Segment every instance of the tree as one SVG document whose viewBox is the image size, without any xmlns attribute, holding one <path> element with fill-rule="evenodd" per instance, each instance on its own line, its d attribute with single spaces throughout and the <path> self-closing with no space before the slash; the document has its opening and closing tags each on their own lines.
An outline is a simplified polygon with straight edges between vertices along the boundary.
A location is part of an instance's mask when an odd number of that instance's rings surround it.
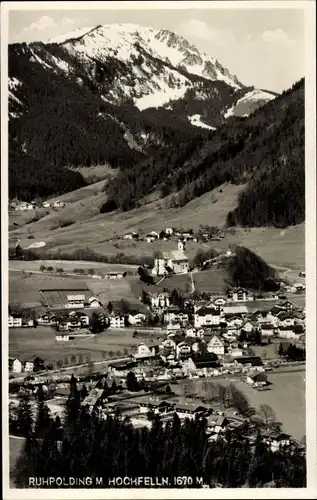
<svg viewBox="0 0 317 500">
<path fill-rule="evenodd" d="M 126 385 L 128 390 L 132 392 L 135 392 L 139 390 L 139 384 L 134 373 L 131 371 L 127 374 L 126 381 Z"/>
<path fill-rule="evenodd" d="M 35 438 L 28 435 L 25 441 L 24 445 L 18 458 L 15 464 L 13 471 L 13 477 L 14 483 L 17 488 L 26 488 L 30 487 L 29 482 L 30 477 L 35 477 L 38 475 L 38 471 L 42 458 L 40 455 L 40 446 L 38 442 Z"/>
<path fill-rule="evenodd" d="M 92 315 L 91 320 L 91 331 L 96 334 L 97 333 L 99 333 L 105 330 L 105 317 L 102 315 L 104 314 L 94 312 Z"/>
<path fill-rule="evenodd" d="M 268 428 L 276 421 L 276 417 L 274 411 L 271 406 L 270 406 L 266 404 L 262 404 L 259 408 L 259 413 L 260 417 L 264 420 L 264 424 L 266 428 Z"/>
<path fill-rule="evenodd" d="M 35 357 L 34 361 L 33 362 L 33 371 L 36 372 L 44 370 L 45 368 L 44 360 L 39 357 Z"/>
<path fill-rule="evenodd" d="M 29 397 L 24 395 L 20 397 L 17 413 L 17 429 L 20 436 L 26 437 L 31 435 L 33 427 L 33 420 L 32 411 L 29 399 Z"/>
<path fill-rule="evenodd" d="M 220 384 L 218 386 L 218 397 L 224 409 L 227 407 L 228 397 L 228 392 L 226 387 Z"/>
<path fill-rule="evenodd" d="M 110 316 L 112 314 L 113 310 L 113 306 L 111 302 L 109 301 L 107 306 L 107 310 Z"/>
<path fill-rule="evenodd" d="M 39 437 L 43 437 L 49 426 L 51 422 L 51 417 L 50 412 L 47 406 L 44 402 L 43 400 L 38 402 L 38 406 L 37 415 L 35 426 L 35 432 L 38 438 Z"/>
</svg>

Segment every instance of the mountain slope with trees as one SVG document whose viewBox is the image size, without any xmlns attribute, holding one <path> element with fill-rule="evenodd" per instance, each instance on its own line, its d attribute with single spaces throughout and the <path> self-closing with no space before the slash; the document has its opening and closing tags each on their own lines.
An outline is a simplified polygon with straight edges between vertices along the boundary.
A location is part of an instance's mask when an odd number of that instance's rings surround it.
<svg viewBox="0 0 317 500">
<path fill-rule="evenodd" d="M 240 196 L 237 208 L 228 215 L 228 225 L 258 226 L 267 225 L 284 227 L 302 222 L 305 217 L 304 111 L 304 80 L 302 79 L 290 89 L 247 118 L 233 118 L 214 132 L 210 132 L 208 141 L 191 141 L 186 144 L 180 144 L 178 148 L 142 161 L 135 167 L 124 172 L 111 183 L 108 189 L 108 196 L 121 210 L 127 210 L 137 206 L 144 197 L 155 190 L 160 192 L 162 197 L 170 196 L 174 206 L 184 206 L 191 200 L 227 182 L 235 184 L 247 184 L 247 188 Z M 129 187 L 125 190 L 121 190 L 123 180 Z"/>
</svg>

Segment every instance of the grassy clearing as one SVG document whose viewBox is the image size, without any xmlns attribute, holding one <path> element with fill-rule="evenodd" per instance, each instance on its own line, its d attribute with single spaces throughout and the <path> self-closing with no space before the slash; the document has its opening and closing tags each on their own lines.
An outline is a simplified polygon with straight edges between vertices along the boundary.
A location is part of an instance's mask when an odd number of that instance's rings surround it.
<svg viewBox="0 0 317 500">
<path fill-rule="evenodd" d="M 66 357 L 68 365 L 75 364 L 71 362 L 72 356 L 76 356 L 76 363 L 79 363 L 79 356 L 83 357 L 83 362 L 87 362 L 102 361 L 106 359 L 110 359 L 115 356 L 118 357 L 135 352 L 137 345 L 145 338 L 148 345 L 155 345 L 161 337 L 159 333 L 155 332 L 151 334 L 145 332 L 144 334 L 139 333 L 137 337 L 133 337 L 134 329 L 108 330 L 92 338 L 79 338 L 73 341 L 66 342 L 56 341 L 55 338 L 56 333 L 52 328 L 40 326 L 35 329 L 31 328 L 11 328 L 9 332 L 9 356 L 21 358 L 28 360 L 33 360 L 35 356 L 40 356 L 47 363 L 52 363 L 54 368 L 58 368 L 57 364 L 58 360 L 65 361 Z"/>
<path fill-rule="evenodd" d="M 137 270 L 137 266 L 125 264 L 108 264 L 99 262 L 79 261 L 55 260 L 22 261 L 16 261 L 12 260 L 9 264 L 10 270 L 16 270 L 39 271 L 42 266 L 48 267 L 50 266 L 54 268 L 54 269 L 62 267 L 65 272 L 73 272 L 75 268 L 78 269 L 89 270 L 94 269 L 97 273 L 120 272 L 129 272 Z"/>
<path fill-rule="evenodd" d="M 94 184 L 60 197 L 68 203 L 66 207 L 24 227 L 20 227 L 11 232 L 12 236 L 26 239 L 30 230 L 37 241 L 45 241 L 47 247 L 54 251 L 61 250 L 70 252 L 79 248 L 89 247 L 100 253 L 114 255 L 121 251 L 130 255 L 152 255 L 155 250 L 169 250 L 175 247 L 175 243 L 167 242 L 149 244 L 145 242 L 137 243 L 122 239 L 125 233 L 133 230 L 145 233 L 154 230 L 159 231 L 167 226 L 178 227 L 187 226 L 197 230 L 201 224 L 223 226 L 227 213 L 236 206 L 238 195 L 244 186 L 225 185 L 192 201 L 180 209 L 164 209 L 164 200 L 153 202 L 125 213 L 100 214 L 99 209 L 105 198 L 102 188 L 104 181 Z M 305 223 L 282 230 L 274 228 L 235 229 L 235 234 L 229 235 L 221 242 L 212 242 L 210 246 L 220 249 L 227 249 L 229 244 L 240 244 L 253 250 L 270 263 L 296 269 L 305 269 Z M 76 223 L 66 228 L 58 228 L 52 232 L 51 227 L 56 224 L 62 216 Z M 187 252 L 189 257 L 194 256 L 201 243 L 188 245 Z"/>
</svg>

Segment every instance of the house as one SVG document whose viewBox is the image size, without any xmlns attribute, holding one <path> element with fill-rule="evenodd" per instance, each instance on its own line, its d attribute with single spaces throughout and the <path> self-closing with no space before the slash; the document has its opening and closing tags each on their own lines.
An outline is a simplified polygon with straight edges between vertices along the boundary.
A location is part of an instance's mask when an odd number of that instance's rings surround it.
<svg viewBox="0 0 317 500">
<path fill-rule="evenodd" d="M 165 229 L 165 234 L 169 235 L 173 235 L 174 231 L 173 228 L 168 227 L 166 228 Z"/>
<path fill-rule="evenodd" d="M 270 311 L 266 312 L 255 313 L 254 317 L 255 321 L 259 324 L 265 323 L 267 324 L 268 323 L 272 324 L 273 327 L 277 327 L 279 323 L 279 321 L 278 316 L 274 314 Z"/>
<path fill-rule="evenodd" d="M 270 323 L 262 323 L 259 328 L 260 332 L 263 337 L 270 337 L 274 336 L 277 331 L 277 329 Z"/>
<path fill-rule="evenodd" d="M 222 306 L 226 304 L 227 302 L 227 300 L 223 297 L 215 297 L 217 298 L 212 299 L 213 304 L 217 306 Z"/>
<path fill-rule="evenodd" d="M 64 306 L 67 308 L 84 308 L 85 302 L 85 295 L 83 294 L 79 294 L 75 295 L 68 295 L 67 298 L 67 304 Z"/>
<path fill-rule="evenodd" d="M 60 200 L 58 200 L 53 203 L 53 207 L 56 208 L 65 207 L 66 204 Z"/>
<path fill-rule="evenodd" d="M 155 349 L 151 349 L 142 342 L 137 346 L 137 350 L 135 354 L 133 354 L 133 356 L 135 359 L 142 358 L 147 358 L 152 357 L 156 355 Z"/>
<path fill-rule="evenodd" d="M 90 410 L 92 410 L 97 406 L 101 405 L 105 398 L 104 393 L 104 389 L 99 389 L 95 388 L 91 390 L 82 403 L 82 406 L 88 406 Z"/>
<path fill-rule="evenodd" d="M 241 330 L 246 331 L 244 332 L 250 333 L 256 328 L 257 324 L 255 322 L 251 321 L 247 321 L 241 325 Z"/>
<path fill-rule="evenodd" d="M 300 336 L 303 334 L 303 330 L 299 328 L 296 328 L 296 326 L 279 326 L 277 330 L 277 332 L 278 336 L 282 338 L 299 340 Z"/>
<path fill-rule="evenodd" d="M 286 327 L 287 326 L 294 326 L 296 322 L 296 315 L 291 311 L 285 312 L 287 311 L 282 311 L 276 315 L 279 321 L 278 326 Z"/>
<path fill-rule="evenodd" d="M 204 307 L 195 312 L 194 317 L 194 324 L 195 328 L 199 328 L 203 326 L 220 325 L 221 313 L 219 309 L 207 307 Z"/>
<path fill-rule="evenodd" d="M 296 283 L 291 286 L 291 291 L 292 293 L 296 293 L 305 291 L 306 287 L 305 284 L 301 283 Z"/>
<path fill-rule="evenodd" d="M 197 415 L 206 413 L 208 410 L 208 408 L 202 405 L 196 403 L 188 402 L 184 401 L 184 402 L 181 401 L 176 403 L 174 407 L 174 411 L 177 413 L 178 417 L 182 419 L 187 418 L 195 418 L 196 416 Z"/>
<path fill-rule="evenodd" d="M 177 358 L 182 358 L 187 357 L 190 355 L 191 351 L 191 345 L 188 343 L 184 341 L 182 342 L 180 342 L 176 347 L 176 354 Z"/>
<path fill-rule="evenodd" d="M 133 233 L 132 232 L 130 233 L 125 234 L 124 239 L 133 239 Z"/>
<path fill-rule="evenodd" d="M 207 350 L 209 353 L 213 353 L 217 355 L 218 356 L 223 356 L 225 353 L 225 349 L 224 344 L 221 340 L 220 338 L 215 335 L 214 335 L 208 343 L 207 346 Z"/>
<path fill-rule="evenodd" d="M 125 320 L 123 316 L 119 315 L 118 316 L 114 316 L 110 317 L 110 328 L 124 328 L 125 324 Z"/>
<path fill-rule="evenodd" d="M 207 421 L 208 428 L 212 429 L 216 434 L 218 434 L 225 431 L 229 423 L 228 419 L 224 416 L 218 415 L 219 416 L 214 415 L 210 417 L 209 417 Z"/>
<path fill-rule="evenodd" d="M 8 327 L 22 327 L 22 317 L 17 315 L 9 315 L 8 318 Z"/>
<path fill-rule="evenodd" d="M 83 326 L 89 326 L 90 320 L 88 315 L 84 314 L 80 314 L 79 316 L 78 314 L 78 318 L 82 325 Z"/>
<path fill-rule="evenodd" d="M 228 290 L 227 295 L 227 297 L 228 301 L 233 302 L 245 302 L 249 300 L 253 300 L 253 296 L 250 295 L 248 291 L 242 288 L 234 288 L 236 289 Z"/>
<path fill-rule="evenodd" d="M 130 313 L 128 316 L 128 321 L 130 325 L 141 325 L 145 322 L 146 318 L 146 315 L 142 313 Z"/>
<path fill-rule="evenodd" d="M 168 333 L 173 332 L 175 332 L 181 329 L 181 327 L 180 323 L 176 322 L 169 322 L 171 323 L 167 324 L 167 331 Z"/>
<path fill-rule="evenodd" d="M 273 432 L 267 432 L 262 434 L 263 440 L 264 442 L 270 446 L 272 451 L 275 452 L 279 450 L 279 449 L 283 447 L 288 446 L 291 444 L 291 439 L 290 435 L 284 433 L 271 431 Z"/>
<path fill-rule="evenodd" d="M 106 279 L 121 279 L 125 277 L 127 273 L 125 272 L 109 272 L 111 273 L 107 273 L 104 277 Z"/>
<path fill-rule="evenodd" d="M 90 297 L 88 300 L 88 304 L 90 308 L 98 308 L 102 307 L 102 303 L 95 297 Z"/>
<path fill-rule="evenodd" d="M 217 356 L 213 354 L 202 354 L 194 353 L 191 357 L 191 362 L 189 363 L 187 368 L 189 368 L 192 372 L 196 371 L 197 372 L 199 371 L 203 372 L 203 375 L 207 376 L 208 371 L 212 370 L 220 366 L 219 363 Z"/>
<path fill-rule="evenodd" d="M 164 312 L 164 322 L 168 323 L 173 322 L 178 322 L 182 324 L 186 324 L 188 322 L 189 318 L 189 317 L 188 313 L 182 311 L 177 308 L 169 308 L 168 310 Z"/>
<path fill-rule="evenodd" d="M 187 257 L 184 252 L 185 246 L 183 242 L 179 241 L 177 250 L 169 252 L 161 252 L 159 257 L 155 258 L 154 262 L 154 266 L 152 270 L 152 275 L 163 276 L 172 272 L 176 274 L 183 273 L 187 273 L 189 269 L 189 261 Z"/>
<path fill-rule="evenodd" d="M 268 382 L 266 374 L 261 372 L 250 372 L 248 375 L 247 373 L 246 382 L 253 387 L 260 387 L 268 385 Z"/>
<path fill-rule="evenodd" d="M 33 372 L 34 368 L 34 363 L 32 362 L 26 361 L 24 364 L 24 371 L 27 372 Z"/>
<path fill-rule="evenodd" d="M 165 308 L 170 306 L 170 296 L 169 292 L 161 292 L 163 293 L 155 294 L 149 294 L 150 301 L 152 309 L 153 308 Z"/>
<path fill-rule="evenodd" d="M 156 239 L 152 236 L 147 235 L 146 238 L 147 243 L 151 243 Z"/>
<path fill-rule="evenodd" d="M 240 365 L 244 366 L 245 365 L 256 366 L 260 366 L 262 365 L 262 361 L 260 357 L 258 356 L 241 356 L 236 357 L 233 357 L 233 359 L 234 365 L 238 366 Z"/>
<path fill-rule="evenodd" d="M 242 318 L 248 314 L 249 314 L 249 310 L 247 306 L 243 305 L 225 305 L 227 306 L 223 306 L 222 311 L 226 318 L 227 319 L 228 317 L 228 319 L 232 316 L 238 316 L 242 317 Z"/>
<path fill-rule="evenodd" d="M 15 358 L 9 358 L 9 372 L 20 373 L 22 372 L 22 363 L 19 359 Z"/>
<path fill-rule="evenodd" d="M 67 331 L 73 331 L 81 329 L 82 325 L 81 320 L 80 322 L 79 318 L 73 318 L 66 321 L 66 323 Z"/>
<path fill-rule="evenodd" d="M 50 208 L 51 204 L 47 201 L 43 202 L 42 206 L 44 207 L 42 208 Z"/>
<path fill-rule="evenodd" d="M 231 356 L 235 358 L 242 357 L 243 355 L 243 350 L 241 348 L 237 347 L 232 347 L 234 348 L 228 348 L 228 352 Z"/>
</svg>

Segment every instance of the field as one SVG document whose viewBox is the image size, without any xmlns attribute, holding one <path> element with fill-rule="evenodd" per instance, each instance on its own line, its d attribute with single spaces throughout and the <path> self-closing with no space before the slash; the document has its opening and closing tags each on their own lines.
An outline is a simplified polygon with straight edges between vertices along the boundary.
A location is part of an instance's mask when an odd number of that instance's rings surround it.
<svg viewBox="0 0 317 500">
<path fill-rule="evenodd" d="M 54 251 L 72 252 L 80 248 L 91 248 L 96 252 L 108 255 L 114 255 L 121 252 L 132 256 L 151 255 L 158 250 L 170 250 L 175 247 L 176 242 L 158 242 L 151 244 L 123 239 L 125 233 L 134 230 L 144 234 L 152 230 L 160 231 L 166 227 L 181 227 L 185 226 L 197 230 L 201 224 L 224 226 L 228 211 L 236 206 L 238 195 L 244 186 L 225 185 L 192 201 L 180 209 L 166 209 L 164 200 L 156 201 L 125 213 L 100 214 L 99 209 L 105 198 L 100 182 L 60 197 L 69 203 L 65 208 L 49 214 L 34 222 L 24 225 L 23 218 L 30 215 L 10 215 L 10 237 L 20 238 L 23 245 L 38 241 L 45 241 L 47 250 Z M 273 228 L 258 228 L 248 229 L 236 228 L 221 241 L 215 241 L 208 244 L 196 243 L 188 244 L 186 252 L 191 259 L 200 247 L 212 247 L 222 250 L 227 250 L 230 244 L 241 244 L 256 252 L 271 264 L 298 271 L 305 269 L 305 224 L 283 229 Z M 65 220 L 73 223 L 67 227 L 60 227 L 60 223 Z M 19 227 L 13 227 L 14 216 L 19 218 Z"/>
<path fill-rule="evenodd" d="M 139 281 L 137 277 L 132 277 L 114 280 L 106 279 L 100 280 L 91 278 L 71 276 L 64 277 L 44 274 L 39 273 L 29 274 L 17 271 L 11 271 L 9 274 L 9 302 L 12 307 L 33 308 L 43 308 L 43 300 L 39 291 L 41 289 L 74 289 L 78 291 L 88 289 L 106 306 L 110 300 L 114 304 L 122 299 L 126 300 L 130 303 L 132 308 L 137 306 L 140 310 L 144 310 L 144 306 L 140 302 L 137 295 L 135 295 L 130 286 Z"/>
<path fill-rule="evenodd" d="M 83 358 L 82 362 L 89 362 L 100 361 L 114 357 L 121 357 L 135 351 L 137 345 L 145 338 L 148 345 L 155 345 L 158 341 L 159 333 L 155 332 L 152 334 L 145 333 L 133 338 L 133 329 L 108 330 L 92 338 L 79 338 L 73 341 L 65 342 L 56 341 L 55 338 L 56 333 L 52 328 L 44 326 L 40 326 L 36 328 L 10 328 L 9 333 L 9 356 L 25 360 L 32 360 L 37 356 L 41 357 L 45 363 L 52 363 L 55 369 L 58 360 L 63 361 L 65 365 L 70 365 L 75 363 L 71 363 L 72 356 L 76 356 L 76 363 L 80 354 Z M 67 358 L 67 363 L 65 363 L 65 358 Z"/>
<path fill-rule="evenodd" d="M 216 377 L 210 380 L 216 383 L 218 379 L 221 384 L 226 385 L 233 382 L 236 387 L 243 392 L 248 399 L 251 406 L 258 409 L 261 404 L 268 404 L 273 408 L 277 421 L 283 422 L 283 430 L 299 440 L 305 433 L 305 370 L 297 368 L 297 370 L 291 370 L 285 373 L 268 373 L 268 381 L 272 384 L 271 390 L 258 392 L 242 380 Z M 199 393 L 199 385 L 204 381 L 200 380 L 193 381 L 196 392 Z M 174 390 L 181 392 L 182 383 L 180 382 L 177 386 L 173 387 Z"/>
</svg>

